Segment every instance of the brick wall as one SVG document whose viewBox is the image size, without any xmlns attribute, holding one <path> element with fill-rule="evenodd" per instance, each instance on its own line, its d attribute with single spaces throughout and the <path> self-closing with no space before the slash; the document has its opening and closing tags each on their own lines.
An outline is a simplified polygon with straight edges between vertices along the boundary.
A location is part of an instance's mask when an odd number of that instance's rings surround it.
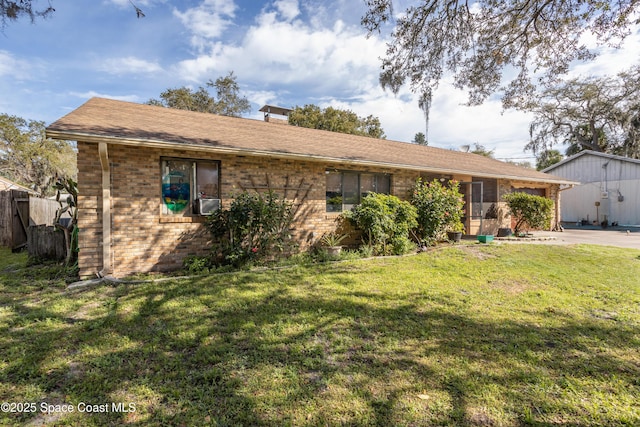
<svg viewBox="0 0 640 427">
<path fill-rule="evenodd" d="M 78 261 L 80 273 L 80 277 L 91 277 L 102 268 L 102 216 L 100 207 L 102 206 L 101 195 L 101 169 L 97 144 L 89 144 L 78 142 L 77 146 L 78 152 L 77 158 L 78 174 L 78 226 L 79 230 L 78 239 L 79 248 Z"/>
<path fill-rule="evenodd" d="M 223 207 L 228 207 L 234 195 L 245 190 L 264 192 L 270 188 L 294 203 L 296 214 L 293 229 L 294 236 L 303 249 L 315 244 L 325 232 L 334 231 L 338 225 L 339 213 L 326 213 L 325 170 L 330 169 L 392 174 L 391 193 L 406 200 L 419 173 L 400 169 L 356 168 L 348 164 L 327 164 L 322 162 L 275 159 L 264 157 L 222 155 L 184 150 L 165 150 L 143 147 L 109 145 L 108 152 L 111 174 L 111 259 L 114 276 L 120 277 L 139 272 L 174 270 L 180 268 L 184 257 L 191 254 L 208 254 L 211 244 L 209 235 L 203 224 L 205 218 L 197 216 L 167 216 L 161 214 L 161 158 L 166 157 L 220 161 L 220 190 Z M 102 269 L 102 209 L 101 170 L 97 143 L 78 142 L 79 220 L 79 264 L 81 277 L 91 277 Z"/>
<path fill-rule="evenodd" d="M 209 153 L 175 150 L 164 150 L 141 147 L 109 145 L 108 154 L 111 171 L 111 244 L 113 276 L 120 277 L 137 272 L 164 271 L 180 268 L 185 255 L 208 253 L 211 242 L 202 217 L 170 217 L 161 214 L 161 157 L 168 157 L 201 160 L 215 160 L 220 162 L 220 188 L 223 207 L 228 207 L 234 195 L 244 190 L 264 192 L 270 188 L 294 203 L 296 214 L 293 229 L 294 236 L 303 249 L 315 244 L 325 232 L 335 231 L 339 214 L 325 212 L 325 173 L 327 165 L 320 162 L 310 162 L 262 157 L 220 155 Z M 102 213 L 101 170 L 97 144 L 78 142 L 79 215 L 80 239 L 79 265 L 81 278 L 93 276 L 102 269 Z M 419 174 L 400 170 L 386 169 L 358 168 L 345 164 L 333 164 L 332 168 L 365 172 L 382 172 L 392 174 L 392 192 L 403 198 L 407 198 L 411 185 Z"/>
</svg>

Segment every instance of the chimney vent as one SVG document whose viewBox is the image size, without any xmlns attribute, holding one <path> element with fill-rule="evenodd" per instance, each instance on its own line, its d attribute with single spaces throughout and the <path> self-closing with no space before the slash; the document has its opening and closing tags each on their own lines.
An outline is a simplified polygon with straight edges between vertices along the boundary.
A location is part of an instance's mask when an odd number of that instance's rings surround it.
<svg viewBox="0 0 640 427">
<path fill-rule="evenodd" d="M 266 105 L 259 110 L 264 113 L 264 121 L 267 122 L 273 123 L 288 124 L 288 116 L 292 110 L 287 108 L 280 107 L 276 106 Z M 279 116 L 283 116 L 283 118 L 277 117 L 273 117 L 273 115 Z"/>
</svg>

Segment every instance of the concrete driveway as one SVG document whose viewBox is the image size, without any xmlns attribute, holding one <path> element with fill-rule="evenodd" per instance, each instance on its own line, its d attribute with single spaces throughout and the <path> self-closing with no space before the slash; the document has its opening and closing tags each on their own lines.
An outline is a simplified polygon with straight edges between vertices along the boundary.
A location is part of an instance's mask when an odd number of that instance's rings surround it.
<svg viewBox="0 0 640 427">
<path fill-rule="evenodd" d="M 581 243 L 601 245 L 640 249 L 640 227 L 610 227 L 606 229 L 592 226 L 586 226 L 582 227 L 575 227 L 565 228 L 563 232 L 556 232 L 536 231 L 532 233 L 534 237 L 548 237 L 552 239 L 546 240 L 531 241 L 531 243 L 548 244 L 577 244 Z"/>
</svg>

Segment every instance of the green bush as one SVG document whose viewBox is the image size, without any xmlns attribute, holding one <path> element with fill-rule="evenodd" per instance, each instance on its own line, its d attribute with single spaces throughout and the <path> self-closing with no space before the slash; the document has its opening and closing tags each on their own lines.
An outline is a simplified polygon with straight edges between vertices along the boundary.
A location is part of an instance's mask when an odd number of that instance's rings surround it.
<svg viewBox="0 0 640 427">
<path fill-rule="evenodd" d="M 270 192 L 263 194 L 244 192 L 236 196 L 228 210 L 219 210 L 207 220 L 207 225 L 215 240 L 214 247 L 214 262 L 218 264 L 239 266 L 254 261 L 274 260 L 294 249 L 290 229 L 294 214 L 292 204 L 284 199 L 280 199 L 276 193 Z"/>
<path fill-rule="evenodd" d="M 463 196 L 459 191 L 459 184 L 455 181 L 450 181 L 448 186 L 444 185 L 437 180 L 430 182 L 425 182 L 418 178 L 414 187 L 411 202 L 417 211 L 417 232 L 420 238 L 426 241 L 431 241 L 444 240 L 446 231 L 465 231 L 461 220 L 464 214 L 464 205 Z"/>
<path fill-rule="evenodd" d="M 209 257 L 201 256 L 190 255 L 183 259 L 183 267 L 188 273 L 192 274 L 196 274 L 209 273 L 211 265 L 210 264 L 211 261 Z"/>
<path fill-rule="evenodd" d="M 415 244 L 409 239 L 409 232 L 417 226 L 416 217 L 416 209 L 408 202 L 402 201 L 395 196 L 375 193 L 369 193 L 361 202 L 350 211 L 343 213 L 344 217 L 348 218 L 356 228 L 362 231 L 366 243 L 373 248 L 373 253 L 377 255 L 400 254 L 406 253 L 415 248 Z"/>
<path fill-rule="evenodd" d="M 515 217 L 517 222 L 514 228 L 514 232 L 517 236 L 523 227 L 536 229 L 549 228 L 552 216 L 552 212 L 554 204 L 553 201 L 545 197 L 532 195 L 521 192 L 515 192 L 504 196 L 504 198 L 510 210 L 511 215 Z"/>
</svg>

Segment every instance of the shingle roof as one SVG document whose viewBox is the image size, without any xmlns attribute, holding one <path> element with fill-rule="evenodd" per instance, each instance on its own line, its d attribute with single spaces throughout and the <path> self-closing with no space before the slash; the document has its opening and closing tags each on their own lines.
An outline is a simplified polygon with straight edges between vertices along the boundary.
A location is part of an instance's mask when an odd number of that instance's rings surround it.
<svg viewBox="0 0 640 427">
<path fill-rule="evenodd" d="M 35 195 L 36 194 L 38 194 L 36 192 L 28 188 L 18 184 L 8 179 L 1 176 L 0 177 L 0 191 L 11 190 L 16 190 L 25 191 Z"/>
<path fill-rule="evenodd" d="M 285 125 L 277 125 L 258 120 L 221 116 L 99 98 L 92 98 L 80 107 L 48 126 L 47 136 L 59 139 L 145 146 L 186 148 L 197 150 L 315 160 L 331 163 L 344 163 L 407 169 L 447 174 L 464 174 L 473 176 L 512 179 L 552 183 L 571 183 L 565 179 L 478 155 L 419 145 Z"/>
</svg>

